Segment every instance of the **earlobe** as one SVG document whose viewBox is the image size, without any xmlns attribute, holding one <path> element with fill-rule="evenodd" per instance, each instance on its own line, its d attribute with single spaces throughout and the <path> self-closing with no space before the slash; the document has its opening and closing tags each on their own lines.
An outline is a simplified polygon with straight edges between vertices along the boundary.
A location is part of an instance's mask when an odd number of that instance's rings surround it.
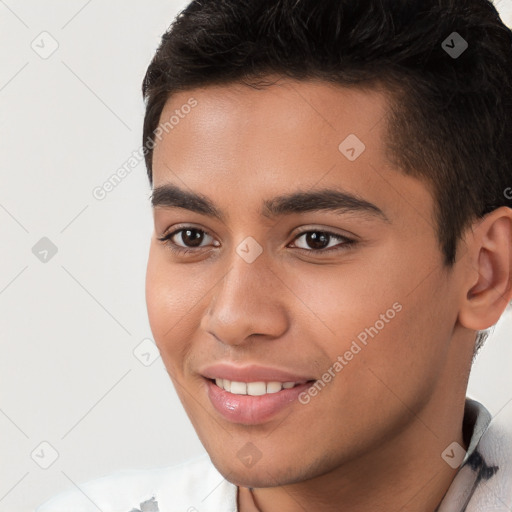
<svg viewBox="0 0 512 512">
<path fill-rule="evenodd" d="M 490 213 L 472 230 L 470 240 L 467 241 L 468 252 L 467 256 L 470 267 L 468 274 L 466 296 L 459 314 L 459 322 L 467 328 L 477 331 L 487 329 L 496 323 L 512 298 L 512 208 L 502 207 Z"/>
</svg>

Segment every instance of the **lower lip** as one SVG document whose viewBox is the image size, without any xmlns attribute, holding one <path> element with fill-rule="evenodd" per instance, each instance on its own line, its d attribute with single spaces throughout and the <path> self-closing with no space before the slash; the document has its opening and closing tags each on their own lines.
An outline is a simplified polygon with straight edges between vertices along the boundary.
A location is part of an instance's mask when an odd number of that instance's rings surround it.
<svg viewBox="0 0 512 512">
<path fill-rule="evenodd" d="M 312 386 L 312 382 L 301 384 L 289 389 L 283 389 L 278 392 L 257 396 L 233 394 L 219 387 L 209 379 L 206 379 L 207 389 L 209 398 L 214 408 L 226 419 L 231 422 L 249 425 L 265 423 L 274 417 L 274 416 L 297 400 L 298 396 Z"/>
</svg>

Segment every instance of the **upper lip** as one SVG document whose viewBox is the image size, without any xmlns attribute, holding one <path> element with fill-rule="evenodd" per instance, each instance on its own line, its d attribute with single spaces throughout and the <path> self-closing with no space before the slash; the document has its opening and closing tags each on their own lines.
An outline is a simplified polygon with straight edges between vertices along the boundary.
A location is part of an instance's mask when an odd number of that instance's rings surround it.
<svg viewBox="0 0 512 512">
<path fill-rule="evenodd" d="M 256 382 L 260 381 L 269 382 L 287 382 L 304 383 L 311 380 L 316 380 L 312 377 L 276 368 L 257 365 L 253 364 L 244 366 L 235 366 L 231 364 L 223 363 L 218 363 L 204 367 L 200 372 L 205 377 L 211 379 L 220 378 L 238 382 Z"/>
</svg>

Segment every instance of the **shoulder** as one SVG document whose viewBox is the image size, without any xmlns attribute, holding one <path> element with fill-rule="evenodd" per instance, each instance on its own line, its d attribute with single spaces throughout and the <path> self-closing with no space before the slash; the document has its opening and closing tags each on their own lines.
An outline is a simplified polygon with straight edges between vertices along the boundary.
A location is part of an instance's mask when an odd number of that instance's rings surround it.
<svg viewBox="0 0 512 512">
<path fill-rule="evenodd" d="M 206 454 L 188 462 L 171 467 L 148 470 L 125 470 L 81 484 L 76 487 L 57 496 L 41 505 L 35 512 L 95 512 L 99 511 L 108 512 L 236 512 L 237 487 L 223 478 L 210 461 Z"/>
</svg>

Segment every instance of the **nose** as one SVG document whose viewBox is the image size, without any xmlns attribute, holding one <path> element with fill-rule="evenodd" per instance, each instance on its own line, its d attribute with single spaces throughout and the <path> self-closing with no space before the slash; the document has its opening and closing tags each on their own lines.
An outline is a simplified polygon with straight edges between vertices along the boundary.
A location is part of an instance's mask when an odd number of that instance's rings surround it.
<svg viewBox="0 0 512 512">
<path fill-rule="evenodd" d="M 266 265 L 262 256 L 252 263 L 248 263 L 234 253 L 233 263 L 227 273 L 214 289 L 212 293 L 209 307 L 201 320 L 201 328 L 225 344 L 235 346 L 247 343 L 251 336 L 259 335 L 263 338 L 275 339 L 283 335 L 288 328 L 288 317 L 282 297 L 284 287 L 273 271 Z"/>
</svg>

